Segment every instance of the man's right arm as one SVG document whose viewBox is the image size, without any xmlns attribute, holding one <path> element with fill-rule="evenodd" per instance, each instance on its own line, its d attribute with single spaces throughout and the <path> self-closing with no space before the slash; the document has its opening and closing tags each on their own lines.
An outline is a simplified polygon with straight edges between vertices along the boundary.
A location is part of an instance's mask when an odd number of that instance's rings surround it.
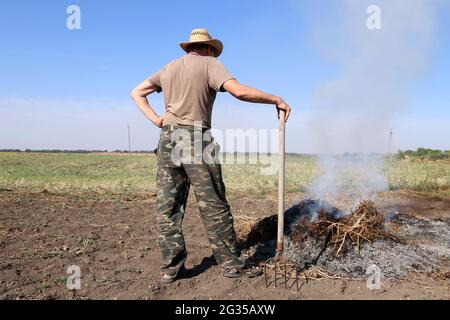
<svg viewBox="0 0 450 320">
<path fill-rule="evenodd" d="M 288 120 L 291 109 L 287 103 L 281 98 L 267 93 L 257 89 L 249 87 L 240 83 L 234 79 L 230 79 L 223 84 L 222 88 L 228 92 L 236 98 L 243 101 L 255 103 L 271 104 L 276 105 L 277 109 L 285 111 L 285 120 Z"/>
<path fill-rule="evenodd" d="M 151 84 L 146 80 L 145 80 L 136 87 L 132 90 L 131 95 L 132 99 L 133 99 L 137 106 L 148 119 L 154 124 L 158 127 L 162 127 L 163 122 L 163 118 L 159 117 L 158 115 L 151 106 L 148 101 L 147 96 L 157 91 L 159 88 Z"/>
</svg>

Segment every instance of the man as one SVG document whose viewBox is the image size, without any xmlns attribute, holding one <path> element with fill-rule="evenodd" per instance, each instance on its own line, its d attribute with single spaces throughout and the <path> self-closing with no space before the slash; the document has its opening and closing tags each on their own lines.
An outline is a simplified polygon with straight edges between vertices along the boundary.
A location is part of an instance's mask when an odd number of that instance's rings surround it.
<svg viewBox="0 0 450 320">
<path fill-rule="evenodd" d="M 216 162 L 199 161 L 187 161 L 174 158 L 175 150 L 179 146 L 191 148 L 194 144 L 196 128 L 201 127 L 201 133 L 206 135 L 211 126 L 211 117 L 213 105 L 217 92 L 228 92 L 240 100 L 257 103 L 272 104 L 279 110 L 283 110 L 287 121 L 291 109 L 281 98 L 241 84 L 233 77 L 217 59 L 223 51 L 223 43 L 216 39 L 212 39 L 206 29 L 195 29 L 191 32 L 189 41 L 180 43 L 181 48 L 188 54 L 171 62 L 140 84 L 132 91 L 131 95 L 137 106 L 151 122 L 162 129 L 158 149 L 157 190 L 157 221 L 159 233 L 159 242 L 163 261 L 161 269 L 163 282 L 170 283 L 174 281 L 181 275 L 187 255 L 182 230 L 182 221 L 184 214 L 190 185 L 193 186 L 201 217 L 206 228 L 212 251 L 217 262 L 224 270 L 224 276 L 234 278 L 242 276 L 253 277 L 262 274 L 259 270 L 252 268 L 239 258 L 239 253 L 236 247 L 236 237 L 229 205 L 226 199 L 220 164 Z M 164 92 L 165 113 L 163 117 L 158 116 L 147 100 L 148 95 L 160 91 Z M 201 153 L 208 148 L 202 140 Z M 179 137 L 184 135 L 186 139 L 182 142 Z"/>
</svg>

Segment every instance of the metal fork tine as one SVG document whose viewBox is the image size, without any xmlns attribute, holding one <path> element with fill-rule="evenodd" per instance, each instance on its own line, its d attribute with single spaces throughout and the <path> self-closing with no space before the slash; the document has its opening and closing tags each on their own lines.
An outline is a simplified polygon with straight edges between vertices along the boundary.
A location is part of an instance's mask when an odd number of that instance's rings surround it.
<svg viewBox="0 0 450 320">
<path fill-rule="evenodd" d="M 287 275 L 287 265 L 285 261 L 284 266 L 284 271 L 285 285 L 285 289 L 287 289 L 287 280 L 288 282 Z"/>
</svg>

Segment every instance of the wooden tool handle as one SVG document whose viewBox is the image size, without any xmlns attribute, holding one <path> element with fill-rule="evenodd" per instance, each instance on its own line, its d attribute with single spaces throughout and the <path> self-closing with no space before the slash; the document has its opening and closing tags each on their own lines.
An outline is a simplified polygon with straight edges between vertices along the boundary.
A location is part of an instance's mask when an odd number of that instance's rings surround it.
<svg viewBox="0 0 450 320">
<path fill-rule="evenodd" d="M 278 217 L 277 240 L 277 253 L 280 254 L 283 252 L 284 238 L 284 206 L 285 176 L 285 111 L 279 109 L 279 116 L 280 120 L 279 127 L 279 160 L 278 183 Z"/>
</svg>

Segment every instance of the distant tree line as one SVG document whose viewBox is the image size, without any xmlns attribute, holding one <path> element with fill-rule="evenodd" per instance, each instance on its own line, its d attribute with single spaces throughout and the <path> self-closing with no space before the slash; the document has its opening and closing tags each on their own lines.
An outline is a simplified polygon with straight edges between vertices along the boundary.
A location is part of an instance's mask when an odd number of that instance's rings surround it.
<svg viewBox="0 0 450 320">
<path fill-rule="evenodd" d="M 403 151 L 399 150 L 396 157 L 400 159 L 413 158 L 427 160 L 431 160 L 450 159 L 450 150 L 443 151 L 441 150 L 423 148 L 419 148 L 415 151 L 409 150 Z"/>
</svg>

